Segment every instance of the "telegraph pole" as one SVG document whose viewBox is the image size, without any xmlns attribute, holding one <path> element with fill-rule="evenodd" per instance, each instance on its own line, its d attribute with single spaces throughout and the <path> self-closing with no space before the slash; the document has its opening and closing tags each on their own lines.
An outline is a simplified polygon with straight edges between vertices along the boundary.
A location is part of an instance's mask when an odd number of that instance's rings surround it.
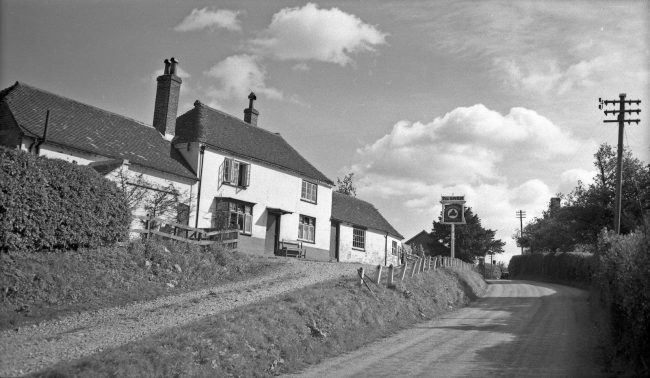
<svg viewBox="0 0 650 378">
<path fill-rule="evenodd" d="M 525 211 L 521 210 L 520 210 L 516 212 L 516 217 L 520 219 L 520 237 L 523 237 L 523 218 L 526 218 L 526 214 Z M 523 256 L 523 245 L 521 245 L 521 253 Z"/>
<path fill-rule="evenodd" d="M 604 112 L 606 116 L 609 114 L 618 114 L 618 120 L 604 120 L 603 123 L 612 123 L 616 122 L 619 124 L 618 139 L 617 167 L 616 184 L 615 209 L 614 229 L 616 234 L 620 234 L 621 202 L 622 180 L 622 164 L 624 125 L 626 121 L 629 124 L 633 122 L 637 124 L 640 122 L 640 119 L 625 120 L 625 113 L 636 113 L 637 115 L 642 111 L 639 109 L 635 109 L 625 110 L 625 104 L 636 104 L 637 106 L 642 102 L 639 100 L 625 100 L 627 94 L 623 93 L 619 93 L 619 100 L 603 100 L 599 97 L 599 109 L 603 109 L 603 104 L 606 106 L 610 104 L 619 104 L 619 110 L 605 110 Z"/>
</svg>

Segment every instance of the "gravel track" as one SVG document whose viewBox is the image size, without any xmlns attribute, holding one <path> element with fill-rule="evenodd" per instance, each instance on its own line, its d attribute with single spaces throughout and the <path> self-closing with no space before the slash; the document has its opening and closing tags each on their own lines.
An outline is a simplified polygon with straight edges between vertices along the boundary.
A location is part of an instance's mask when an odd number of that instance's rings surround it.
<svg viewBox="0 0 650 378">
<path fill-rule="evenodd" d="M 239 282 L 129 305 L 75 314 L 29 327 L 0 332 L 0 376 L 9 377 L 30 373 L 50 366 L 60 361 L 74 359 L 140 339 L 168 328 L 184 325 L 215 314 L 330 279 L 353 276 L 360 265 L 355 264 L 314 262 L 280 258 L 282 264 L 279 270 L 271 274 Z"/>
</svg>

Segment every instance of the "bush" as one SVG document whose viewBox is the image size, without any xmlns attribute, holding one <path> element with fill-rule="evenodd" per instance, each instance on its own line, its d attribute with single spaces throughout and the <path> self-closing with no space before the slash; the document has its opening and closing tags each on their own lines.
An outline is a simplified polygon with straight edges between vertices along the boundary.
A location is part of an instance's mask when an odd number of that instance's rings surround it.
<svg viewBox="0 0 650 378">
<path fill-rule="evenodd" d="M 63 248 L 94 247 L 113 244 L 126 236 L 130 221 L 130 213 L 123 194 L 114 183 L 102 177 L 90 167 L 72 164 L 62 160 L 45 158 L 14 149 L 0 148 L 0 250 L 4 252 L 11 251 L 36 251 L 44 249 Z"/>
<path fill-rule="evenodd" d="M 599 237 L 597 253 L 599 268 L 596 277 L 596 284 L 601 294 L 601 298 L 608 310 L 611 318 L 611 329 L 617 354 L 634 366 L 639 372 L 650 373 L 650 276 L 649 272 L 650 262 L 650 219 L 646 217 L 645 226 L 633 233 L 626 235 L 617 235 L 612 232 L 603 231 Z"/>
</svg>

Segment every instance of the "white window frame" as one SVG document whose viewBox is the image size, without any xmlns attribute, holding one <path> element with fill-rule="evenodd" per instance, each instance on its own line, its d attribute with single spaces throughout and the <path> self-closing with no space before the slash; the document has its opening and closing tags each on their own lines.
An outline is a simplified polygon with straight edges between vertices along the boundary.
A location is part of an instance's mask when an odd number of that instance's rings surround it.
<svg viewBox="0 0 650 378">
<path fill-rule="evenodd" d="M 250 180 L 251 164 L 236 160 L 232 158 L 225 157 L 219 176 L 220 182 L 221 183 L 245 189 L 250 185 Z"/>
<path fill-rule="evenodd" d="M 312 203 L 317 204 L 318 185 L 306 180 L 302 180 L 301 200 Z"/>
<path fill-rule="evenodd" d="M 217 212 L 226 213 L 226 219 L 229 224 L 240 231 L 241 234 L 250 235 L 252 234 L 252 224 L 253 206 L 245 203 L 230 200 L 228 201 L 224 201 L 218 206 L 222 208 L 216 210 L 215 216 Z"/>
<path fill-rule="evenodd" d="M 353 249 L 365 251 L 366 234 L 366 230 L 359 228 L 353 227 L 353 236 L 352 247 Z"/>
<path fill-rule="evenodd" d="M 397 241 L 393 240 L 392 243 L 392 255 L 398 255 L 398 252 L 399 250 Z"/>
<path fill-rule="evenodd" d="M 311 243 L 315 243 L 316 218 L 304 215 L 300 215 L 299 218 L 298 239 L 307 242 Z"/>
</svg>

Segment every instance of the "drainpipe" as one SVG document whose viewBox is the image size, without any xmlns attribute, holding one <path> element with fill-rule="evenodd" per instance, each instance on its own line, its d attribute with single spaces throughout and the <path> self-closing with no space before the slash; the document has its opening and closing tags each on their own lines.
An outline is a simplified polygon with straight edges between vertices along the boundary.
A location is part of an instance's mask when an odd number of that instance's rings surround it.
<svg viewBox="0 0 650 378">
<path fill-rule="evenodd" d="M 205 145 L 200 145 L 200 162 L 199 179 L 199 183 L 197 197 L 197 206 L 195 224 L 195 228 L 198 228 L 198 224 L 200 209 L 201 190 L 202 184 L 202 176 L 204 161 L 204 157 Z"/>
<path fill-rule="evenodd" d="M 48 108 L 46 115 L 46 120 L 44 128 L 44 131 L 42 139 L 35 138 L 34 143 L 29 147 L 29 151 L 31 152 L 33 147 L 36 155 L 39 155 L 40 147 L 46 140 L 49 125 L 50 115 L 50 111 Z"/>
<path fill-rule="evenodd" d="M 388 233 L 386 233 L 385 238 L 385 262 L 384 266 L 387 266 L 387 241 Z"/>
</svg>

